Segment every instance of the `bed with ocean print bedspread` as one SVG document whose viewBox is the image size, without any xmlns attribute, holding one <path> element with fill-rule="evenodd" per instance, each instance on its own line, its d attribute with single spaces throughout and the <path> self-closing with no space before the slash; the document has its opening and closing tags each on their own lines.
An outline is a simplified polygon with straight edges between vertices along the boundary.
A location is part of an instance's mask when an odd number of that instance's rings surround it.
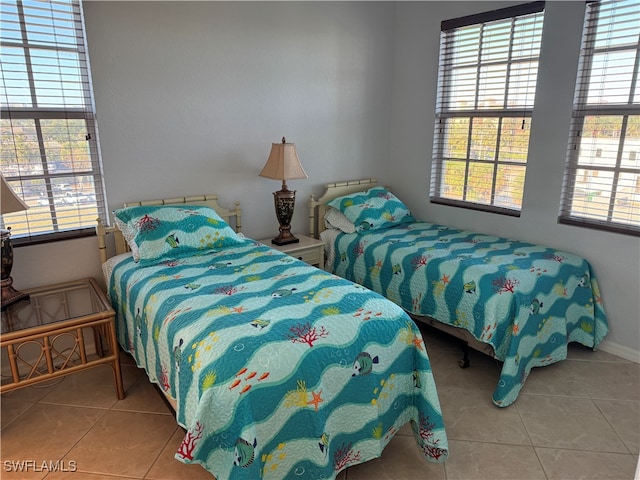
<svg viewBox="0 0 640 480">
<path fill-rule="evenodd" d="M 335 230 L 332 242 L 333 259 L 326 268 L 339 276 L 356 282 L 384 295 L 412 314 L 430 317 L 439 322 L 467 330 L 479 341 L 492 346 L 496 357 L 504 364 L 492 400 L 499 406 L 507 406 L 515 401 L 531 369 L 566 359 L 568 342 L 578 342 L 594 349 L 609 331 L 598 284 L 589 262 L 579 256 L 538 245 L 472 232 L 430 223 L 412 221 L 387 228 L 348 234 Z M 330 238 L 328 229 L 322 238 Z"/>
<path fill-rule="evenodd" d="M 144 267 L 126 255 L 114 266 L 108 288 L 116 314 L 119 342 L 167 395 L 175 399 L 177 420 L 187 431 L 176 456 L 181 462 L 201 464 L 219 479 L 333 479 L 342 469 L 377 457 L 396 432 L 410 421 L 417 444 L 426 459 L 441 462 L 448 457 L 448 446 L 435 385 L 426 349 L 417 326 L 402 309 L 375 293 L 249 239 L 244 243 L 181 258 L 170 259 Z"/>
<path fill-rule="evenodd" d="M 327 252 L 326 268 L 336 274 L 361 284 L 383 295 L 399 305 L 413 317 L 454 335 L 503 362 L 501 373 L 492 398 L 495 404 L 504 408 L 515 401 L 532 368 L 548 365 L 566 358 L 568 342 L 577 342 L 595 349 L 609 331 L 599 287 L 589 262 L 579 256 L 547 247 L 416 220 L 404 203 L 374 179 L 329 183 L 325 192 L 317 201 L 312 195 L 310 203 L 310 231 L 324 240 Z"/>
</svg>

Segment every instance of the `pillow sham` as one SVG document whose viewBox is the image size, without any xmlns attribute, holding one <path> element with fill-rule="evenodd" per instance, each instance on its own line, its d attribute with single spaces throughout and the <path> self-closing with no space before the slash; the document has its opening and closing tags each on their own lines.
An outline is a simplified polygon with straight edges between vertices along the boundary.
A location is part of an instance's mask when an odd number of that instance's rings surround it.
<svg viewBox="0 0 640 480">
<path fill-rule="evenodd" d="M 355 225 L 339 210 L 330 206 L 325 213 L 324 217 L 325 221 L 325 228 L 333 228 L 338 229 L 345 233 L 352 234 L 350 233 L 355 233 L 356 229 Z"/>
<path fill-rule="evenodd" d="M 136 232 L 135 229 L 131 228 L 128 224 L 124 222 L 117 217 L 115 215 L 116 212 L 114 211 L 114 222 L 116 226 L 121 232 L 130 249 L 133 256 L 135 262 L 138 262 L 140 260 L 140 256 L 136 242 L 134 240 Z"/>
<path fill-rule="evenodd" d="M 358 192 L 340 197 L 330 201 L 328 205 L 341 211 L 355 226 L 356 232 L 361 233 L 372 230 L 380 230 L 401 224 L 414 222 L 415 220 L 410 211 L 399 199 L 385 188 L 380 186 L 372 188 L 363 192 Z"/>
<path fill-rule="evenodd" d="M 114 211 L 115 224 L 122 232 L 131 249 L 135 261 L 145 265 L 164 259 L 181 257 L 243 243 L 244 241 L 212 208 L 204 206 L 180 206 L 156 205 L 154 206 L 140 206 L 128 207 Z"/>
</svg>

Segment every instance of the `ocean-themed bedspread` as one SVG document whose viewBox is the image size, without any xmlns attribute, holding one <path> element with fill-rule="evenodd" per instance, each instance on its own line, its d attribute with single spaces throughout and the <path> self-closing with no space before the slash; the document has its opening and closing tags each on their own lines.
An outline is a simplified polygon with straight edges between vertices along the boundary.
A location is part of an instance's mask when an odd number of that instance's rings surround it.
<svg viewBox="0 0 640 480">
<path fill-rule="evenodd" d="M 424 222 L 417 222 L 362 234 L 338 234 L 335 240 L 335 259 L 330 267 L 335 274 L 363 285 L 385 296 L 413 314 L 428 316 L 440 322 L 466 329 L 480 342 L 492 345 L 496 358 L 504 362 L 493 400 L 498 406 L 507 406 L 515 401 L 532 367 L 547 365 L 566 358 L 568 342 L 575 342 L 595 348 L 609 330 L 598 285 L 590 265 L 584 258 L 542 246 L 485 235 Z"/>
<path fill-rule="evenodd" d="M 344 468 L 378 457 L 396 432 L 410 421 L 418 447 L 427 460 L 442 462 L 448 457 L 447 441 L 430 363 L 419 329 L 405 311 L 376 293 L 255 242 L 251 241 L 192 257 L 169 260 L 158 265 L 141 267 L 129 257 L 116 265 L 108 287 L 117 315 L 118 341 L 148 373 L 149 378 L 177 401 L 176 421 L 188 431 L 175 456 L 184 463 L 200 463 L 218 479 L 332 479 Z"/>
</svg>

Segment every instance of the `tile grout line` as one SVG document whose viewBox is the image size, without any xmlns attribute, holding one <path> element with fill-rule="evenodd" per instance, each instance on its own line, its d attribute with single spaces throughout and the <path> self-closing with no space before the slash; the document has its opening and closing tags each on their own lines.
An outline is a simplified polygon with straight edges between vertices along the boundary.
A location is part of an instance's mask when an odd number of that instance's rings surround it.
<svg viewBox="0 0 640 480">
<path fill-rule="evenodd" d="M 620 441 L 624 446 L 629 453 L 630 454 L 635 455 L 630 449 L 626 442 L 624 440 L 620 435 L 616 428 L 612 425 L 607 416 L 600 407 L 595 399 L 591 399 L 596 408 L 600 413 L 605 420 L 606 422 L 613 431 Z"/>
<path fill-rule="evenodd" d="M 160 448 L 157 455 L 147 470 L 141 478 L 144 480 L 149 478 L 147 477 L 154 466 L 159 459 L 163 452 L 167 447 L 171 441 L 171 440 L 176 433 L 181 427 L 180 426 L 176 424 L 176 428 L 173 432 L 168 438 L 164 445 Z"/>
<path fill-rule="evenodd" d="M 544 464 L 542 461 L 534 443 L 532 439 L 529 431 L 523 418 L 519 408 L 518 409 L 516 404 L 517 413 L 522 423 L 528 438 L 531 443 L 532 448 L 541 469 L 544 474 L 546 479 L 549 480 L 549 475 L 547 471 L 544 466 Z"/>
<path fill-rule="evenodd" d="M 77 440 L 70 447 L 66 452 L 60 455 L 59 461 L 63 461 L 66 456 L 70 454 L 70 453 L 86 436 L 98 423 L 105 416 L 109 410 L 102 408 L 85 406 L 69 405 L 60 404 L 42 403 L 42 405 L 55 405 L 72 408 L 80 408 L 85 409 L 87 408 L 97 410 L 102 410 L 102 414 L 95 419 L 95 420 Z M 42 479 L 45 480 L 50 475 L 55 472 L 50 472 Z M 78 473 L 83 471 L 78 469 Z M 37 403 L 41 403 L 39 400 Z M 86 473 L 92 473 L 91 471 Z"/>
</svg>

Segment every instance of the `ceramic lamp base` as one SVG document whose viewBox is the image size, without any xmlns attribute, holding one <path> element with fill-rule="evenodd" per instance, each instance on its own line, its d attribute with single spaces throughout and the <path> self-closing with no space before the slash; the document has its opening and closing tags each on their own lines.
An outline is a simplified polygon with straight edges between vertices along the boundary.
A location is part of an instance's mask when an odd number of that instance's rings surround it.
<svg viewBox="0 0 640 480">
<path fill-rule="evenodd" d="M 273 193 L 276 214 L 279 224 L 279 234 L 276 238 L 272 239 L 272 243 L 278 245 L 284 245 L 299 242 L 299 239 L 298 239 L 290 233 L 291 227 L 290 223 L 293 215 L 295 204 L 295 197 L 296 191 L 288 190 L 285 182 L 283 180 L 283 185 L 281 190 Z"/>
</svg>

